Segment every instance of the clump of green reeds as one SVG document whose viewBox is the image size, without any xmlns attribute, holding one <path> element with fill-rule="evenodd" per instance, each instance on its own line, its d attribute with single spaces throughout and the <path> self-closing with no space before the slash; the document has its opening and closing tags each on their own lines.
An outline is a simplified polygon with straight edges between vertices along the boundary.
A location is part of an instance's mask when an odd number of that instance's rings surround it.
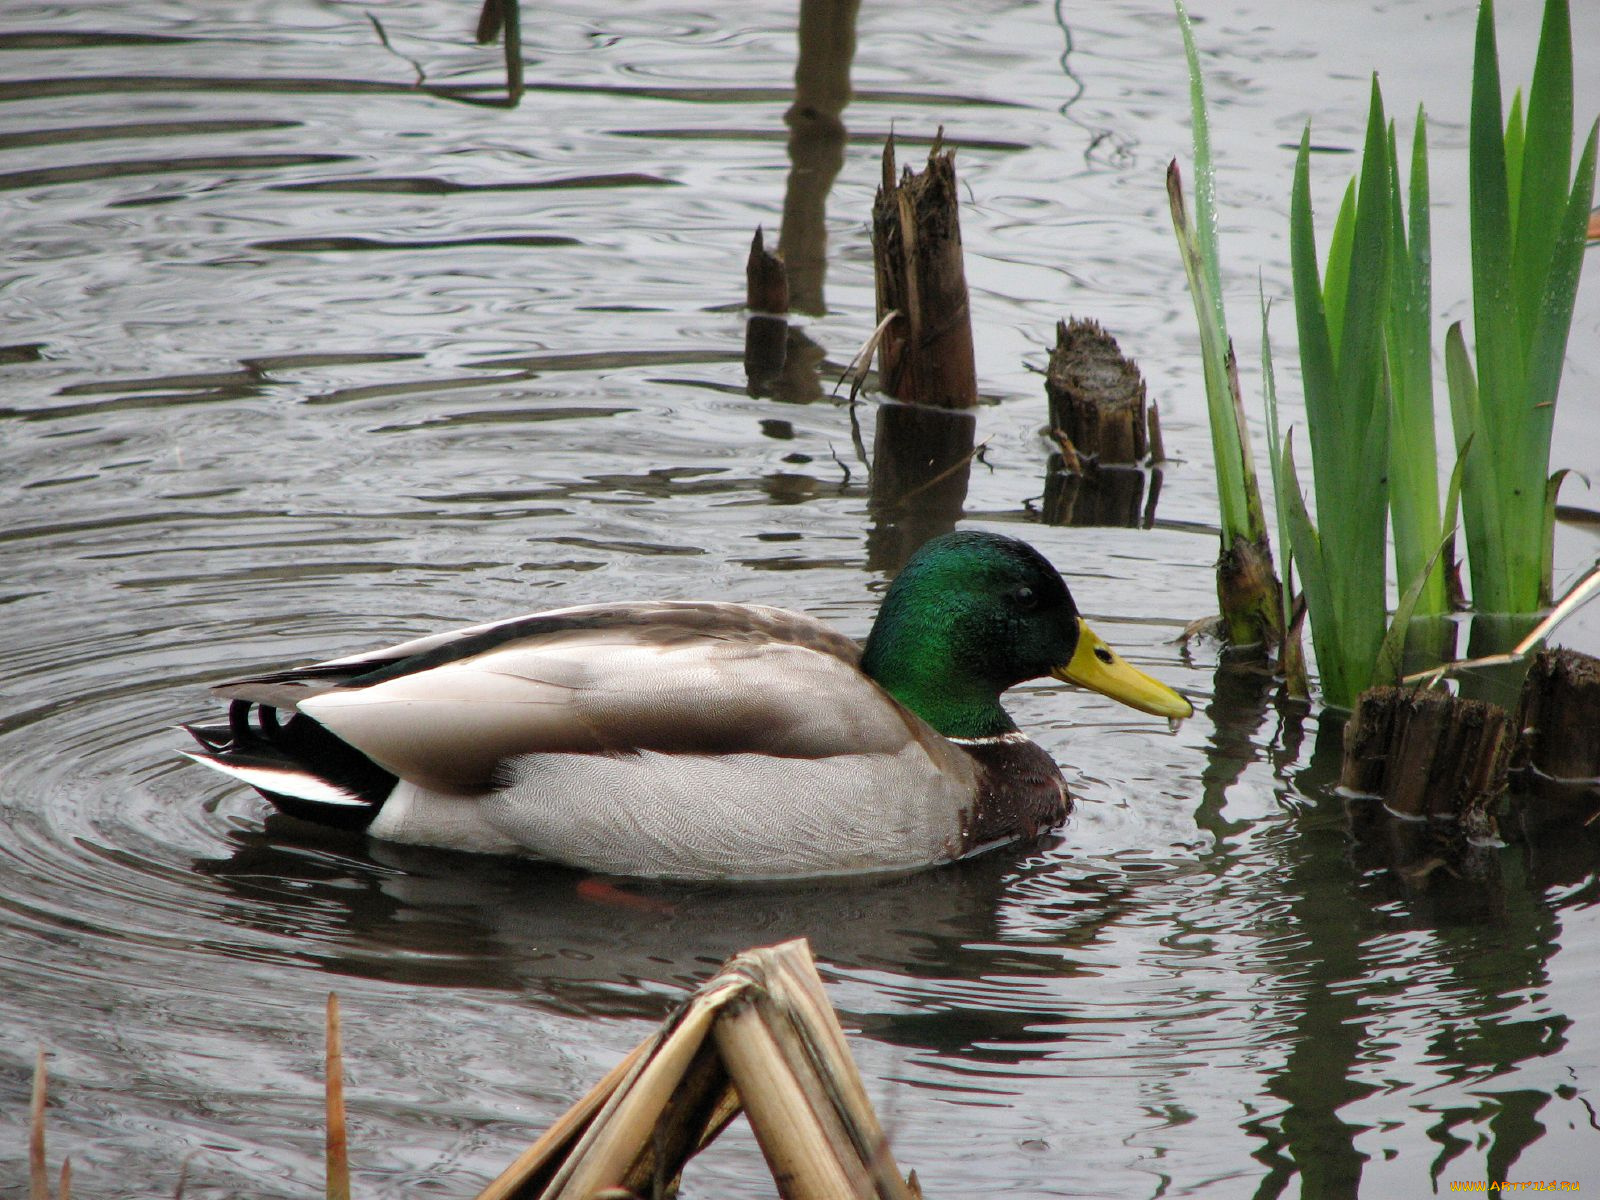
<svg viewBox="0 0 1600 1200">
<path fill-rule="evenodd" d="M 1310 201 L 1309 124 L 1303 133 L 1295 169 L 1291 208 L 1291 257 L 1300 354 L 1319 526 L 1312 523 L 1300 494 L 1290 440 L 1285 442 L 1278 503 L 1288 509 L 1291 544 L 1305 589 L 1325 697 L 1348 706 L 1368 683 L 1386 628 L 1386 546 L 1391 442 L 1390 381 L 1385 361 L 1385 312 L 1387 308 L 1392 206 L 1389 151 L 1381 95 L 1374 78 L 1360 184 L 1348 187 L 1333 233 L 1324 277 L 1319 274 Z M 1437 488 L 1430 471 L 1427 488 Z"/>
<path fill-rule="evenodd" d="M 1447 334 L 1445 353 L 1458 461 L 1441 508 L 1433 407 L 1429 199 L 1425 117 L 1419 106 L 1407 188 L 1402 188 L 1398 142 L 1374 77 L 1360 175 L 1348 185 L 1321 268 L 1312 223 L 1309 124 L 1301 140 L 1291 194 L 1291 261 L 1316 508 L 1314 521 L 1301 493 L 1290 437 L 1280 439 L 1263 303 L 1263 358 L 1280 546 L 1286 552 L 1281 610 L 1289 625 L 1292 571 L 1299 570 L 1327 703 L 1348 708 L 1367 685 L 1395 680 L 1411 619 L 1448 611 L 1458 496 L 1465 520 L 1474 607 L 1487 612 L 1527 612 L 1550 603 L 1554 502 L 1561 475 L 1546 478 L 1553 411 L 1581 261 L 1594 173 L 1596 129 L 1572 175 L 1572 58 L 1567 0 L 1548 0 L 1526 118 L 1518 94 L 1502 126 L 1491 0 L 1481 0 L 1474 71 L 1471 144 L 1473 277 L 1478 370 L 1475 374 L 1459 322 Z M 1182 0 L 1175 0 L 1185 37 L 1195 105 L 1196 157 L 1210 167 L 1197 60 Z M 1205 340 L 1215 282 L 1196 278 L 1187 244 L 1185 259 Z M 1399 600 L 1391 617 L 1388 608 L 1387 543 L 1392 533 Z M 1228 433 L 1216 453 L 1230 453 L 1239 439 Z"/>
<path fill-rule="evenodd" d="M 1469 159 L 1475 374 L 1459 321 L 1451 327 L 1446 340 L 1447 373 L 1458 452 L 1470 440 L 1474 448 L 1466 458 L 1463 505 L 1474 605 L 1487 612 L 1527 613 L 1550 605 L 1554 508 L 1561 475 L 1549 476 L 1549 449 L 1555 406 L 1582 260 L 1595 171 L 1597 124 L 1591 126 L 1575 175 L 1572 170 L 1573 95 L 1570 17 L 1566 0 L 1547 0 L 1525 116 L 1520 91 L 1514 94 L 1508 118 L 1502 123 L 1501 86 L 1491 0 L 1483 0 L 1479 11 L 1473 75 Z"/>
</svg>

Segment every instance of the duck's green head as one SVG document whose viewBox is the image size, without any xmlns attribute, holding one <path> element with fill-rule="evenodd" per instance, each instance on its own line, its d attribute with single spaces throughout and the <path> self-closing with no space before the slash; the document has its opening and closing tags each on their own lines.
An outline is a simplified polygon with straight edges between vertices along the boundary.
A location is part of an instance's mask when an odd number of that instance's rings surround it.
<svg viewBox="0 0 1600 1200">
<path fill-rule="evenodd" d="M 1016 539 L 979 531 L 958 531 L 927 542 L 912 558 L 890 586 L 866 645 L 861 669 L 946 737 L 990 737 L 1016 728 L 998 702 L 1001 692 L 1025 680 L 1050 676 L 1095 690 L 1145 712 L 1176 719 L 1190 716 L 1193 708 L 1182 696 L 1125 662 L 1085 625 L 1060 574 L 1036 549 Z"/>
</svg>

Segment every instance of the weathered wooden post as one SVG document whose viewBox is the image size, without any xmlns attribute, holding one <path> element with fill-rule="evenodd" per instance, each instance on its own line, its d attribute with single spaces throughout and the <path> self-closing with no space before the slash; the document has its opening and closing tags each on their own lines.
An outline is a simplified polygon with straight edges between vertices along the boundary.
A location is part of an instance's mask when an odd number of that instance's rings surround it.
<svg viewBox="0 0 1600 1200">
<path fill-rule="evenodd" d="M 1159 462 L 1163 456 L 1156 407 L 1147 404 L 1146 384 L 1136 364 L 1123 355 L 1116 339 L 1094 320 L 1075 319 L 1058 323 L 1056 344 L 1050 356 L 1045 385 L 1049 408 L 1049 435 L 1058 448 L 1047 464 L 1043 519 L 1052 524 L 1136 526 L 1150 523 L 1160 484 L 1159 469 L 1150 476 L 1150 504 L 1144 504 L 1146 463 Z"/>
<path fill-rule="evenodd" d="M 1346 727 L 1341 786 L 1378 797 L 1395 814 L 1410 819 L 1449 819 L 1459 821 L 1474 832 L 1493 833 L 1494 825 L 1492 806 L 1507 790 L 1513 738 L 1510 716 L 1503 708 L 1483 701 L 1462 699 L 1445 692 L 1397 687 L 1378 687 L 1363 693 Z"/>
<path fill-rule="evenodd" d="M 881 390 L 904 403 L 955 409 L 974 408 L 978 400 L 969 300 L 964 274 L 953 151 L 943 150 L 942 129 L 929 152 L 926 169 L 919 175 L 908 170 L 896 180 L 893 136 L 885 144 L 882 181 L 873 208 L 873 240 L 878 319 L 882 321 L 891 311 L 900 314 L 885 330 L 879 349 Z"/>
<path fill-rule="evenodd" d="M 873 455 L 872 496 L 876 519 L 869 543 L 869 560 L 878 569 L 895 571 L 924 540 L 953 528 L 962 514 L 975 442 L 974 410 L 978 400 L 972 329 L 962 254 L 953 152 L 942 149 L 942 131 L 930 150 L 925 171 L 897 176 L 892 136 L 884 147 L 882 183 L 873 206 L 873 240 L 878 319 L 883 326 L 878 352 L 880 389 L 893 399 L 878 407 Z"/>
<path fill-rule="evenodd" d="M 1569 649 L 1547 649 L 1536 654 L 1522 689 L 1516 722 L 1521 738 L 1517 762 L 1519 782 L 1543 805 L 1557 804 L 1570 817 L 1591 817 L 1600 813 L 1600 659 Z"/>
</svg>

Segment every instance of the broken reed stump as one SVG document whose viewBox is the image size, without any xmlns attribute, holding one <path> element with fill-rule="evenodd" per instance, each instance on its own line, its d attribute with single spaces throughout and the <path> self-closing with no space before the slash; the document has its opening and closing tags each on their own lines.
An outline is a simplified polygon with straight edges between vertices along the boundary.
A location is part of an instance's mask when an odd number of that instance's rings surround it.
<svg viewBox="0 0 1600 1200">
<path fill-rule="evenodd" d="M 1573 801 L 1591 810 L 1600 812 L 1600 659 L 1568 649 L 1547 649 L 1536 654 L 1522 689 L 1516 722 L 1522 738 L 1517 759 L 1520 781 L 1544 801 Z"/>
<path fill-rule="evenodd" d="M 1550 845 L 1576 849 L 1580 875 L 1592 869 L 1592 825 L 1600 816 L 1600 660 L 1571 650 L 1543 650 L 1532 659 L 1513 718 L 1506 708 L 1486 701 L 1464 699 L 1441 692 L 1385 687 L 1364 692 L 1346 728 L 1341 784 L 1352 791 L 1382 799 L 1385 809 L 1407 820 L 1393 821 L 1376 805 L 1349 808 L 1356 841 L 1383 848 L 1390 870 L 1414 883 L 1441 868 L 1453 875 L 1481 879 L 1496 869 L 1485 843 L 1500 832 L 1496 804 L 1510 785 L 1512 802 L 1504 815 L 1519 836 L 1542 847 L 1541 859 L 1551 857 Z"/>
<path fill-rule="evenodd" d="M 1305 697 L 1303 647 L 1289 644 L 1299 638 L 1297 630 L 1293 640 L 1284 636 L 1279 587 L 1270 545 L 1265 536 L 1253 542 L 1242 535 L 1235 535 L 1232 544 L 1221 550 L 1217 564 L 1217 589 L 1223 613 L 1248 614 L 1252 626 L 1263 633 L 1266 639 L 1263 644 L 1268 651 L 1284 645 L 1286 656 L 1298 657 L 1300 690 L 1291 687 L 1291 694 Z M 1284 674 L 1292 683 L 1296 678 L 1295 669 L 1285 664 Z"/>
<path fill-rule="evenodd" d="M 1143 463 L 1148 455 L 1150 422 L 1155 421 L 1155 410 L 1147 406 L 1145 382 L 1136 364 L 1123 355 L 1115 338 L 1094 320 L 1058 321 L 1056 344 L 1050 355 L 1045 382 L 1052 435 L 1065 439 L 1079 458 L 1088 458 L 1100 465 Z"/>
<path fill-rule="evenodd" d="M 746 1114 L 784 1200 L 921 1200 L 915 1176 L 902 1180 L 817 973 L 806 941 L 797 940 L 737 955 L 480 1194 L 479 1200 L 589 1200 L 597 1196 L 661 1196 L 674 1194 L 686 1161 L 707 1146 L 742 1109 Z"/>
<path fill-rule="evenodd" d="M 348 1137 L 344 1099 L 342 1046 L 340 1010 L 337 993 L 329 992 L 325 1013 L 325 1093 L 326 1127 L 325 1138 L 326 1200 L 350 1200 L 351 1192 L 348 1158 Z"/>
<path fill-rule="evenodd" d="M 925 171 L 896 176 L 893 136 L 885 142 L 882 182 L 873 205 L 873 241 L 878 320 L 879 387 L 894 403 L 879 404 L 871 477 L 874 528 L 869 537 L 869 558 L 879 569 L 897 570 L 922 541 L 953 528 L 963 512 L 972 457 L 976 454 L 974 410 L 978 397 L 971 323 L 960 236 L 953 152 L 942 150 L 942 129 L 930 150 Z"/>
<path fill-rule="evenodd" d="M 918 175 L 908 168 L 897 181 L 893 136 L 886 141 L 882 161 L 883 177 L 873 205 L 873 242 L 878 321 L 895 312 L 899 314 L 884 331 L 879 350 L 880 388 L 901 402 L 947 408 L 972 408 L 978 400 L 973 337 L 961 242 L 953 151 L 943 151 L 942 130 L 930 150 L 926 169 Z"/>
<path fill-rule="evenodd" d="M 762 229 L 758 226 L 751 244 L 746 265 L 746 306 L 748 312 L 745 335 L 744 358 L 748 393 L 754 397 L 771 394 L 784 370 L 787 357 L 789 294 L 789 285 L 786 267 L 782 257 L 766 248 Z"/>
<path fill-rule="evenodd" d="M 1404 818 L 1454 820 L 1471 837 L 1488 837 L 1496 831 L 1493 807 L 1506 790 L 1514 739 L 1509 714 L 1499 706 L 1442 692 L 1389 686 L 1364 691 L 1346 727 L 1341 785 L 1352 791 L 1378 797 L 1390 811 Z"/>
<path fill-rule="evenodd" d="M 782 316 L 788 313 L 790 304 L 788 275 L 784 261 L 780 254 L 766 249 L 763 230 L 759 225 L 753 237 L 746 265 L 746 305 L 751 315 Z"/>
<path fill-rule="evenodd" d="M 1047 463 L 1043 520 L 1057 525 L 1142 527 L 1153 523 L 1161 473 L 1151 473 L 1149 502 L 1145 503 L 1145 462 L 1161 460 L 1159 424 L 1155 408 L 1147 404 L 1146 384 L 1135 362 L 1123 355 L 1115 338 L 1094 320 L 1076 318 L 1058 322 L 1056 343 L 1050 355 L 1045 383 L 1049 414 L 1048 435 L 1058 448 Z"/>
</svg>

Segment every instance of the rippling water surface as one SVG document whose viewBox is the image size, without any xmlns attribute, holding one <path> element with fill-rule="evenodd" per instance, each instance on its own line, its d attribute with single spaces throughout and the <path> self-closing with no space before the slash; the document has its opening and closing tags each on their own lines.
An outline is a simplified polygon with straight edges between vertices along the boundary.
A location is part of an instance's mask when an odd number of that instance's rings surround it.
<svg viewBox="0 0 1600 1200">
<path fill-rule="evenodd" d="M 1192 319 L 1164 207 L 1165 162 L 1188 154 L 1186 82 L 1173 18 L 1163 3 L 817 6 L 796 110 L 797 11 L 761 0 L 732 9 L 534 4 L 524 18 L 529 92 L 505 108 L 498 49 L 472 44 L 470 2 L 9 3 L 0 14 L 0 565 L 0 1196 L 24 1193 L 26 1098 L 35 1050 L 50 1055 L 50 1161 L 72 1156 L 76 1196 L 168 1195 L 290 1197 L 321 1194 L 321 1002 L 341 993 L 358 1194 L 470 1196 L 733 951 L 807 934 L 901 1159 L 934 1196 L 1424 1195 L 1460 1179 L 1575 1179 L 1600 1187 L 1600 963 L 1595 831 L 1517 838 L 1474 879 L 1409 886 L 1332 793 L 1339 727 L 1275 707 L 1267 682 L 1173 638 L 1213 607 L 1214 507 Z M 858 457 L 881 427 L 830 391 L 874 319 L 868 220 L 882 137 L 893 126 L 911 162 L 940 124 L 957 150 L 981 382 L 980 457 L 937 489 L 972 524 L 1026 535 L 1070 574 L 1081 605 L 1130 656 L 1198 697 L 1199 714 L 1178 731 L 1055 686 L 1019 690 L 1014 713 L 1067 767 L 1080 807 L 1059 837 L 913 877 L 786 889 L 642 888 L 630 907 L 592 901 L 564 870 L 367 845 L 273 818 L 259 798 L 180 761 L 175 723 L 208 713 L 207 682 L 532 609 L 628 595 L 782 602 L 862 634 L 906 545 L 925 533 Z M 1472 5 L 1203 4 L 1236 327 L 1254 329 L 1256 273 L 1281 297 L 1289 149 L 1309 115 L 1322 145 L 1353 147 L 1373 66 L 1397 113 L 1425 99 L 1434 122 L 1440 306 L 1465 317 L 1464 120 Z M 1099 316 L 1143 363 L 1172 454 L 1148 529 L 1067 528 L 1044 523 L 1043 348 L 1067 314 Z M 743 259 L 755 226 L 784 241 L 803 314 L 782 376 L 752 388 L 744 360 Z M 1600 458 L 1600 291 L 1591 277 L 1580 298 L 1558 431 L 1558 465 L 1592 470 Z M 747 1134 L 704 1156 L 686 1186 L 697 1197 L 771 1192 Z M 1508 79 L 1526 79 L 1536 31 L 1532 5 L 1506 7 L 1501 35 Z M 1580 116 L 1600 109 L 1597 12 L 1578 5 Z M 1595 559 L 1600 538 L 1579 513 L 1559 532 L 1558 575 Z M 1329 210 L 1352 158 L 1318 159 Z M 1565 636 L 1593 653 L 1600 626 L 1592 617 Z M 1287 303 L 1279 302 L 1279 363 L 1292 361 Z"/>
</svg>

